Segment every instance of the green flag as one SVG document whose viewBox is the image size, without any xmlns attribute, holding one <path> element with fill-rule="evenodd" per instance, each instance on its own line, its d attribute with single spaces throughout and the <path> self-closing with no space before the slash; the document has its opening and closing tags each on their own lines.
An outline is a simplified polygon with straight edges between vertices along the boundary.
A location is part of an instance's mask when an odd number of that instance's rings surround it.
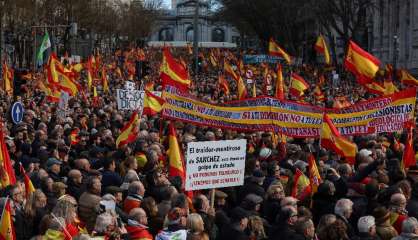
<svg viewBox="0 0 418 240">
<path fill-rule="evenodd" d="M 51 43 L 48 32 L 45 32 L 45 34 L 43 38 L 42 43 L 37 54 L 37 61 L 39 65 L 42 65 L 43 61 L 43 55 L 46 50 L 51 47 Z"/>
</svg>

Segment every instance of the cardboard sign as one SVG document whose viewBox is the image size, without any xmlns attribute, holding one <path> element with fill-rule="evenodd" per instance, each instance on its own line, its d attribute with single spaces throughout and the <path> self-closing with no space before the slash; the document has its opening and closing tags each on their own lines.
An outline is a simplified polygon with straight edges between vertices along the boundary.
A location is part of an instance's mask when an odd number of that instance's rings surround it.
<svg viewBox="0 0 418 240">
<path fill-rule="evenodd" d="M 146 91 L 140 90 L 117 89 L 116 90 L 118 110 L 135 110 L 142 109 L 143 105 L 143 101 L 145 92 Z M 157 96 L 161 96 L 161 92 L 159 91 L 154 91 L 153 94 Z"/>
<path fill-rule="evenodd" d="M 192 142 L 187 145 L 186 176 L 186 183 L 185 187 L 187 191 L 191 190 L 208 189 L 219 188 L 243 185 L 244 181 L 245 160 L 246 152 L 246 139 L 240 140 L 211 141 L 201 142 Z"/>
</svg>

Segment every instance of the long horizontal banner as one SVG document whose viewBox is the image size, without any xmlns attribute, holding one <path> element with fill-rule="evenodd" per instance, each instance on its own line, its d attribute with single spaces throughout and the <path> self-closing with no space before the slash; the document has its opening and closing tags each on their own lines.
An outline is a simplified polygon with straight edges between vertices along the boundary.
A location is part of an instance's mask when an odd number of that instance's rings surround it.
<svg viewBox="0 0 418 240">
<path fill-rule="evenodd" d="M 232 102 L 221 105 L 214 105 L 197 100 L 192 96 L 168 85 L 162 95 L 166 102 L 163 107 L 162 116 L 168 119 L 179 120 L 199 125 L 204 125 L 216 128 L 223 128 L 244 131 L 268 131 L 279 132 L 292 137 L 319 137 L 324 112 L 328 113 L 333 122 L 343 135 L 357 135 L 386 132 L 392 132 L 401 130 L 405 122 L 414 117 L 416 94 L 416 89 L 412 88 L 386 97 L 377 98 L 366 101 L 341 109 L 328 109 L 289 101 L 285 101 L 270 97 L 260 97 Z"/>
</svg>

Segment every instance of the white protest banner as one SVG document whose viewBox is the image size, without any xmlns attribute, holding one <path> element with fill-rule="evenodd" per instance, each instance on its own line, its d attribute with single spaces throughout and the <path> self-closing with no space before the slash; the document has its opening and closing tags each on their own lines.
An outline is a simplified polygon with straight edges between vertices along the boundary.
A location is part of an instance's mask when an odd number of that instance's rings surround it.
<svg viewBox="0 0 418 240">
<path fill-rule="evenodd" d="M 187 191 L 193 190 L 218 188 L 243 185 L 244 181 L 245 158 L 246 154 L 246 139 L 240 140 L 211 141 L 201 142 L 192 142 L 187 145 L 186 176 L 186 180 L 185 187 Z"/>
<path fill-rule="evenodd" d="M 116 90 L 116 95 L 117 100 L 118 110 L 133 110 L 142 109 L 143 105 L 143 101 L 145 92 L 146 91 L 140 90 L 117 89 Z M 152 93 L 157 96 L 161 97 L 161 91 L 153 91 Z"/>
</svg>

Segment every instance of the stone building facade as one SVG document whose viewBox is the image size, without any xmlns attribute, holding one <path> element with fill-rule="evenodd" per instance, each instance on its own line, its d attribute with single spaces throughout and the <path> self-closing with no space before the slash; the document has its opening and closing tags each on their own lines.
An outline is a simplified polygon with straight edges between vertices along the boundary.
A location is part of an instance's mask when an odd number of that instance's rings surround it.
<svg viewBox="0 0 418 240">
<path fill-rule="evenodd" d="M 178 0 L 172 2 L 172 9 L 166 10 L 161 18 L 157 22 L 149 40 L 152 41 L 182 41 L 193 42 L 194 34 L 193 24 L 196 6 L 196 3 L 199 2 L 198 29 L 198 42 L 220 42 L 239 43 L 240 39 L 240 36 L 238 32 L 231 24 L 216 20 L 207 1 L 203 0 L 198 1 L 194 0 Z"/>
<path fill-rule="evenodd" d="M 370 52 L 377 57 L 384 63 L 396 63 L 397 68 L 405 68 L 415 75 L 418 75 L 418 1 L 414 0 L 375 0 L 375 8 L 370 15 L 367 23 L 368 27 L 368 48 Z"/>
</svg>

